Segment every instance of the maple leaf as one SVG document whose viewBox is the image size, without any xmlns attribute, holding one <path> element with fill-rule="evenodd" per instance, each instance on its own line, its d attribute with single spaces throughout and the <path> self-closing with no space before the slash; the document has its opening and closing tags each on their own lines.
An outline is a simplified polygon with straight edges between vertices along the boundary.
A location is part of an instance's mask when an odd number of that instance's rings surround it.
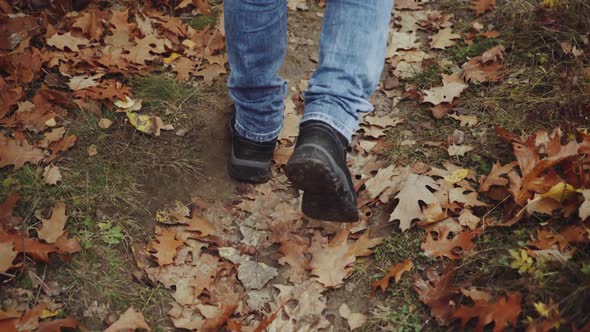
<svg viewBox="0 0 590 332">
<path fill-rule="evenodd" d="M 329 243 L 312 245 L 311 252 L 313 256 L 310 265 L 313 275 L 317 277 L 317 281 L 327 287 L 336 288 L 342 286 L 344 280 L 352 274 L 353 269 L 350 265 L 356 261 L 356 257 L 361 256 L 367 256 L 371 254 L 370 249 L 383 241 L 382 238 L 369 239 L 368 233 L 364 233 L 357 241 L 349 244 L 348 239 L 349 231 L 346 229 L 341 229 Z M 320 236 L 324 240 L 326 239 Z"/>
<path fill-rule="evenodd" d="M 25 163 L 37 164 L 45 157 L 45 153 L 41 150 L 32 146 L 25 140 L 17 140 L 4 136 L 2 132 L 0 132 L 0 168 L 7 166 L 12 165 L 17 169 L 23 167 Z"/>
<path fill-rule="evenodd" d="M 451 283 L 454 277 L 453 273 L 454 269 L 452 264 L 448 264 L 444 267 L 442 272 L 438 272 L 430 268 L 426 272 L 426 280 L 420 278 L 416 279 L 414 285 L 415 289 L 419 296 L 420 301 L 429 306 L 431 310 L 431 314 L 437 321 L 440 325 L 445 326 L 449 324 L 452 313 L 454 309 L 454 305 L 453 296 L 459 289 Z"/>
<path fill-rule="evenodd" d="M 394 198 L 398 200 L 398 204 L 390 215 L 389 220 L 390 221 L 400 220 L 399 228 L 403 231 L 410 229 L 412 220 L 424 218 L 420 205 L 420 201 L 426 204 L 426 205 L 437 202 L 437 199 L 429 189 L 430 188 L 435 190 L 439 187 L 432 178 L 424 175 L 418 175 L 410 172 L 399 187 L 399 191 Z"/>
<path fill-rule="evenodd" d="M 159 265 L 162 266 L 173 263 L 176 255 L 176 250 L 181 246 L 183 242 L 176 239 L 176 231 L 172 229 L 161 228 L 156 226 L 155 233 L 157 234 L 156 239 L 151 242 L 148 247 L 152 254 L 156 259 Z"/>
<path fill-rule="evenodd" d="M 117 321 L 104 330 L 104 332 L 110 332 L 129 331 L 142 330 L 151 331 L 151 329 L 145 320 L 145 319 L 141 312 L 134 310 L 136 308 L 130 307 L 121 315 Z"/>
<path fill-rule="evenodd" d="M 0 229 L 8 230 L 13 228 L 18 225 L 22 222 L 22 218 L 18 216 L 13 215 L 13 210 L 17 203 L 20 198 L 19 194 L 15 192 L 11 192 L 8 196 L 4 202 L 0 203 Z"/>
<path fill-rule="evenodd" d="M 55 206 L 51 209 L 51 217 L 48 219 L 44 219 L 40 218 L 41 222 L 41 226 L 37 231 L 38 237 L 48 243 L 54 243 L 63 235 L 64 231 L 65 224 L 67 220 L 65 204 L 64 202 L 57 202 Z"/>
<path fill-rule="evenodd" d="M 391 278 L 395 278 L 395 282 L 398 283 L 403 273 L 411 271 L 413 267 L 413 262 L 410 260 L 406 260 L 406 261 L 398 263 L 394 265 L 390 268 L 385 276 L 381 279 L 371 284 L 371 287 L 374 292 L 379 287 L 383 292 L 388 288 L 389 282 Z"/>
<path fill-rule="evenodd" d="M 497 332 L 504 331 L 507 325 L 515 327 L 518 321 L 518 317 L 522 311 L 521 304 L 521 295 L 518 293 L 513 293 L 505 297 L 501 297 L 495 302 L 489 302 L 482 300 L 474 300 L 474 306 L 469 307 L 462 304 L 452 316 L 453 319 L 460 319 L 463 327 L 473 318 L 479 319 L 474 330 L 478 332 L 483 331 L 485 326 L 493 322 L 494 324 L 493 332 Z"/>
<path fill-rule="evenodd" d="M 451 28 L 450 27 L 439 30 L 436 35 L 432 36 L 431 37 L 430 47 L 434 49 L 445 49 L 457 43 L 453 40 L 461 38 L 461 35 L 453 33 Z"/>
<path fill-rule="evenodd" d="M 421 246 L 426 256 L 433 257 L 446 257 L 450 259 L 459 259 L 475 245 L 472 241 L 474 237 L 482 233 L 481 229 L 473 231 L 461 231 L 457 232 L 455 228 L 449 225 L 449 223 L 456 223 L 447 219 L 450 222 L 440 222 L 426 229 L 427 235 L 426 241 Z"/>
<path fill-rule="evenodd" d="M 478 16 L 484 13 L 489 10 L 491 10 L 495 7 L 496 3 L 496 0 L 471 0 L 471 4 L 472 4 L 470 8 L 475 11 L 476 16 Z"/>
<path fill-rule="evenodd" d="M 66 33 L 61 35 L 57 34 L 57 33 L 48 38 L 46 42 L 48 46 L 53 46 L 61 50 L 69 49 L 69 50 L 74 52 L 78 52 L 81 50 L 77 47 L 80 45 L 88 46 L 91 43 L 88 39 L 80 37 L 73 36 L 71 32 Z"/>
</svg>

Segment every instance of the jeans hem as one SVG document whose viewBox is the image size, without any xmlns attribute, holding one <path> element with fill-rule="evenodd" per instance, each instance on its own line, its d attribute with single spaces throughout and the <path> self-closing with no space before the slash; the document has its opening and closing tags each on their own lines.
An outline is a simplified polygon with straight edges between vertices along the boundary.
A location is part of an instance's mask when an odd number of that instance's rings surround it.
<svg viewBox="0 0 590 332">
<path fill-rule="evenodd" d="M 282 125 L 277 129 L 268 133 L 258 134 L 260 133 L 254 133 L 250 131 L 241 125 L 236 119 L 235 125 L 235 129 L 238 134 L 243 137 L 251 140 L 257 142 L 268 142 L 278 138 L 279 134 L 282 129 Z"/>
<path fill-rule="evenodd" d="M 351 122 L 351 124 L 347 125 L 329 114 L 312 111 L 306 111 L 302 118 L 301 123 L 308 121 L 313 120 L 321 121 L 326 123 L 345 137 L 348 143 L 351 143 L 352 136 L 354 133 L 354 129 L 357 125 L 356 121 Z"/>
</svg>

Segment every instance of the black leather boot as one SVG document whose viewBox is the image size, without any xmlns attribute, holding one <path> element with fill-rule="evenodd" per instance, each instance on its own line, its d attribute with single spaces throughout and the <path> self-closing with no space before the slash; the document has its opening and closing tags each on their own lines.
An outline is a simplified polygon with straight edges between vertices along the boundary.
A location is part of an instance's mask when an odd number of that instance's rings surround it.
<svg viewBox="0 0 590 332">
<path fill-rule="evenodd" d="M 346 162 L 347 146 L 347 141 L 342 135 L 327 124 L 320 121 L 308 121 L 302 124 L 294 152 L 287 165 L 286 170 L 287 176 L 295 187 L 304 191 L 302 205 L 302 210 L 305 215 L 311 218 L 328 221 L 345 222 L 353 222 L 358 221 L 359 217 L 357 206 L 357 197 Z"/>
<path fill-rule="evenodd" d="M 232 141 L 229 164 L 229 172 L 230 176 L 240 181 L 256 183 L 263 183 L 268 181 L 270 177 L 270 167 L 273 154 L 277 141 L 276 139 L 268 142 L 256 142 L 241 136 L 235 131 L 235 118 L 232 117 L 230 124 Z"/>
</svg>

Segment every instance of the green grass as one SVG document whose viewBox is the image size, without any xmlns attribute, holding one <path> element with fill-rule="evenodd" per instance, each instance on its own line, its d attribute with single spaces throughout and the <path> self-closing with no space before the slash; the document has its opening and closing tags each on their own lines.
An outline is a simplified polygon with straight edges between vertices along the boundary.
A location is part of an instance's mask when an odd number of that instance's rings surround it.
<svg viewBox="0 0 590 332">
<path fill-rule="evenodd" d="M 471 58 L 478 56 L 482 54 L 487 50 L 498 45 L 502 44 L 502 42 L 495 39 L 476 37 L 472 43 L 468 45 L 463 42 L 453 47 L 448 51 L 448 55 L 449 59 L 456 63 L 461 64 L 465 62 Z"/>
<path fill-rule="evenodd" d="M 197 30 L 202 30 L 207 27 L 210 26 L 215 26 L 217 22 L 217 18 L 216 16 L 208 15 L 198 15 L 193 18 L 188 24 L 193 28 Z"/>
<path fill-rule="evenodd" d="M 415 73 L 412 77 L 406 79 L 407 82 L 415 86 L 419 90 L 423 90 L 428 89 L 433 86 L 440 84 L 442 80 L 441 73 L 441 69 L 437 66 L 429 66 L 429 67 L 420 72 Z"/>
</svg>

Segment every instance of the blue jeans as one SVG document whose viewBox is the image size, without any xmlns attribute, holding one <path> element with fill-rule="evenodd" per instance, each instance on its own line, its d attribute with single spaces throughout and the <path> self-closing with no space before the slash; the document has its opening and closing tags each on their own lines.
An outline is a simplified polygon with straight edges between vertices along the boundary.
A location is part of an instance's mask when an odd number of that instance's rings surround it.
<svg viewBox="0 0 590 332">
<path fill-rule="evenodd" d="M 317 120 L 327 123 L 349 140 L 357 129 L 360 112 L 372 111 L 373 107 L 368 100 L 378 83 L 383 66 L 393 0 L 328 0 L 320 38 L 319 65 L 309 81 L 309 89 L 304 93 L 305 109 L 302 121 Z M 229 93 L 236 106 L 236 131 L 246 138 L 260 142 L 268 141 L 277 137 L 282 127 L 285 97 L 287 93 L 286 83 L 278 74 L 287 50 L 287 0 L 224 0 L 225 27 L 228 57 L 231 71 L 228 82 Z"/>
</svg>

